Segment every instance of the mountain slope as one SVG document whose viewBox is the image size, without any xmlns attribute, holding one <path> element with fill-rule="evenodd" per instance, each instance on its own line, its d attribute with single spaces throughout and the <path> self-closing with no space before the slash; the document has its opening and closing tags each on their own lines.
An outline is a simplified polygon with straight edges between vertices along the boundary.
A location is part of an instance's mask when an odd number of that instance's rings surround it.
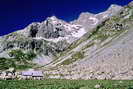
<svg viewBox="0 0 133 89">
<path fill-rule="evenodd" d="M 0 52 L 0 57 L 4 57 L 8 58 L 9 57 L 8 52 L 15 49 L 20 49 L 23 51 L 34 51 L 37 55 L 37 56 L 34 61 L 35 63 L 42 64 L 42 65 L 46 64 L 55 59 L 58 53 L 63 51 L 73 42 L 78 39 L 83 35 L 86 33 L 86 32 L 82 26 L 80 25 L 72 25 L 68 23 L 58 19 L 55 16 L 47 18 L 45 21 L 44 21 L 40 23 L 33 23 L 29 25 L 29 26 L 22 30 L 20 30 L 4 36 L 0 38 L 0 47 L 1 45 Z M 39 62 L 39 59 L 41 59 L 41 62 Z M 80 36 L 79 34 L 80 32 Z"/>
<path fill-rule="evenodd" d="M 90 25 L 86 23 L 76 23 L 86 19 L 87 19 L 88 22 L 90 22 L 95 19 L 99 18 L 100 18 L 99 20 L 97 24 L 94 24 L 93 23 L 93 28 L 97 26 L 98 23 L 100 23 L 104 20 L 105 20 L 111 16 L 112 16 L 119 12 L 122 8 L 121 6 L 112 5 L 108 10 L 104 12 L 99 14 L 93 15 L 92 16 L 93 19 L 88 19 L 88 18 L 89 15 L 87 13 L 85 17 L 84 15 L 86 14 L 82 13 L 81 15 L 77 21 L 74 21 L 69 23 L 62 20 L 56 18 L 55 16 L 49 17 L 44 21 L 42 22 L 35 22 L 31 24 L 25 28 L 16 32 L 11 33 L 7 35 L 0 37 L 0 57 L 10 58 L 9 52 L 13 50 L 17 50 L 20 49 L 20 50 L 25 52 L 29 51 L 33 51 L 36 55 L 36 56 L 33 60 L 33 62 L 38 64 L 40 65 L 44 65 L 56 60 L 62 53 L 64 51 L 74 42 L 79 39 L 86 33 L 88 32 L 88 30 L 86 26 L 83 25 L 87 25 L 89 26 L 87 27 L 91 27 L 91 23 Z M 101 18 L 99 17 L 105 17 L 106 15 L 106 18 Z M 116 11 L 116 8 L 120 8 L 118 9 Z M 90 29 L 92 28 L 88 28 Z"/>
<path fill-rule="evenodd" d="M 132 39 L 133 33 L 133 12 L 132 1 L 129 5 L 124 7 L 116 16 L 112 16 L 112 17 L 106 20 L 95 28 L 90 35 L 90 33 L 85 34 L 82 38 L 69 47 L 70 49 L 62 56 L 58 59 L 59 60 L 48 65 L 43 69 L 47 68 L 50 70 L 47 70 L 48 74 L 50 78 L 57 78 L 76 79 L 132 79 L 133 77 L 133 69 L 132 71 L 133 65 L 133 57 L 132 55 L 133 51 L 132 47 L 133 43 Z"/>
</svg>

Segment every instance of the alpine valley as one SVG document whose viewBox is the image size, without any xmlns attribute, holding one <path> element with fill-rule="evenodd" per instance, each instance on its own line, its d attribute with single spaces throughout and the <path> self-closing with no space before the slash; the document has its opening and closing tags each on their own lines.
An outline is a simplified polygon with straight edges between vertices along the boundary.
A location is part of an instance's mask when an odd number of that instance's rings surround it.
<svg viewBox="0 0 133 89">
<path fill-rule="evenodd" d="M 48 17 L 45 21 L 32 23 L 25 28 L 9 34 L 0 37 L 0 70 L 5 70 L 12 67 L 19 71 L 22 71 L 29 68 L 38 69 L 44 71 L 45 77 L 49 78 L 66 79 L 129 79 L 133 80 L 133 21 L 133 2 L 130 2 L 129 4 L 123 7 L 114 4 L 109 7 L 106 11 L 98 14 L 93 14 L 88 12 L 84 12 L 79 15 L 78 19 L 73 21 L 69 22 L 64 21 L 54 16 Z"/>
</svg>

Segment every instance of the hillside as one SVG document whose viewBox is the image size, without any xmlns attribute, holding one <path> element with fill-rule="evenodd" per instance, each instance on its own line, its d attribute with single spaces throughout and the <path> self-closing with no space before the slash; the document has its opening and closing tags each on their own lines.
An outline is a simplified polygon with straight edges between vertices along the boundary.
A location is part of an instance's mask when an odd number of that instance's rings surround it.
<svg viewBox="0 0 133 89">
<path fill-rule="evenodd" d="M 63 52 L 61 57 L 60 57 L 55 61 L 47 66 L 45 67 L 51 70 L 52 68 L 52 71 L 48 71 L 48 74 L 50 78 L 57 78 L 76 79 L 132 79 L 133 69 L 132 71 L 133 65 L 132 67 L 133 61 L 133 57 L 132 55 L 133 51 L 132 47 L 133 43 L 132 39 L 133 33 L 133 12 L 132 3 L 128 4 L 130 5 L 124 7 L 118 14 L 104 21 L 99 25 L 95 28 L 93 30 L 90 34 L 90 32 L 87 33 L 81 38 L 77 41 L 72 44 L 67 51 Z"/>
</svg>

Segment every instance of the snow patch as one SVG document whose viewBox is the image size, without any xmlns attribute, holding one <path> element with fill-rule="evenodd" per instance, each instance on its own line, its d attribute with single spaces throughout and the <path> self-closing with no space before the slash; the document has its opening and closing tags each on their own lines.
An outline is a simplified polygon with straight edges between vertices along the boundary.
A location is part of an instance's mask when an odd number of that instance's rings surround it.
<svg viewBox="0 0 133 89">
<path fill-rule="evenodd" d="M 55 20 L 58 19 L 54 16 L 50 17 L 51 20 Z"/>
<path fill-rule="evenodd" d="M 35 37 L 34 39 L 41 40 L 44 39 L 42 40 L 50 41 L 56 43 L 60 41 L 66 40 L 69 44 L 70 43 L 78 38 L 79 38 L 85 34 L 86 32 L 84 28 L 80 25 L 70 24 L 63 24 L 65 32 L 66 31 L 68 32 L 66 33 L 70 33 L 64 36 L 65 37 L 51 38 L 47 39 L 43 37 Z M 55 18 L 52 19 L 54 20 Z M 53 22 L 54 22 L 53 20 L 52 23 Z M 51 19 L 51 18 L 50 17 L 50 19 Z M 55 22 L 56 22 L 57 21 L 55 21 Z"/>
<path fill-rule="evenodd" d="M 94 17 L 90 17 L 89 19 L 93 21 L 93 24 L 91 25 L 96 25 L 98 23 L 98 19 Z"/>
<path fill-rule="evenodd" d="M 86 32 L 84 28 L 79 29 L 78 31 L 74 31 L 72 34 L 73 37 L 75 37 L 79 38 L 83 36 Z"/>
<path fill-rule="evenodd" d="M 105 18 L 106 18 L 110 15 L 107 14 L 102 17 Z"/>
<path fill-rule="evenodd" d="M 59 38 L 50 39 L 46 39 L 44 40 L 55 42 L 56 43 L 63 40 L 67 40 L 69 38 L 67 37 L 57 37 Z"/>
<path fill-rule="evenodd" d="M 68 37 L 60 37 L 51 39 L 47 39 L 42 37 L 35 37 L 37 38 L 33 38 L 39 40 L 44 40 L 54 42 L 56 43 L 63 40 L 68 40 Z"/>
<path fill-rule="evenodd" d="M 72 29 L 71 25 L 67 25 L 69 24 L 65 25 L 64 26 L 67 32 L 68 31 L 73 31 L 75 29 Z"/>
</svg>

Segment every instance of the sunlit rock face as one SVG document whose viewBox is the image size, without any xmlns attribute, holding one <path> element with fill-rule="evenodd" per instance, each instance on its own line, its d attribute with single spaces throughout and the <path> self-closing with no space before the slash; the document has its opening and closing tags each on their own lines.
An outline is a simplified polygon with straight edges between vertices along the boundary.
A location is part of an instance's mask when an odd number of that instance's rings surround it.
<svg viewBox="0 0 133 89">
<path fill-rule="evenodd" d="M 54 16 L 50 17 L 49 17 L 44 21 L 40 23 L 33 23 L 31 24 L 23 30 L 19 31 L 18 32 L 18 33 L 23 35 L 27 37 L 30 37 L 36 39 L 45 39 L 45 40 L 57 42 L 62 40 L 66 40 L 71 43 L 79 38 L 85 34 L 86 32 L 84 28 L 84 27 L 79 24 L 78 25 L 74 24 L 71 24 L 62 20 L 58 19 Z"/>
<path fill-rule="evenodd" d="M 62 20 L 58 19 L 54 16 L 51 17 L 48 17 L 45 21 L 41 22 L 35 22 L 30 24 L 30 25 L 23 29 L 9 34 L 4 36 L 0 38 L 0 57 L 9 57 L 8 54 L 9 51 L 12 50 L 16 49 L 20 49 L 24 51 L 26 51 L 30 50 L 35 51 L 39 56 L 35 59 L 39 59 L 42 63 L 40 63 L 36 60 L 33 61 L 36 62 L 39 64 L 46 64 L 50 62 L 54 59 L 56 58 L 57 54 L 61 52 L 66 50 L 73 42 L 77 40 L 85 34 L 86 32 L 83 26 L 79 25 L 71 24 Z M 44 58 L 45 60 L 46 61 L 42 62 Z"/>
<path fill-rule="evenodd" d="M 97 25 L 108 18 L 114 15 L 115 15 L 121 11 L 123 7 L 116 5 L 111 5 L 106 11 L 98 14 L 94 14 L 87 12 L 81 13 L 78 19 L 74 21 L 73 21 L 70 23 L 78 24 L 82 25 L 85 29 L 86 31 L 90 31 L 94 28 L 97 26 L 95 25 Z"/>
</svg>

